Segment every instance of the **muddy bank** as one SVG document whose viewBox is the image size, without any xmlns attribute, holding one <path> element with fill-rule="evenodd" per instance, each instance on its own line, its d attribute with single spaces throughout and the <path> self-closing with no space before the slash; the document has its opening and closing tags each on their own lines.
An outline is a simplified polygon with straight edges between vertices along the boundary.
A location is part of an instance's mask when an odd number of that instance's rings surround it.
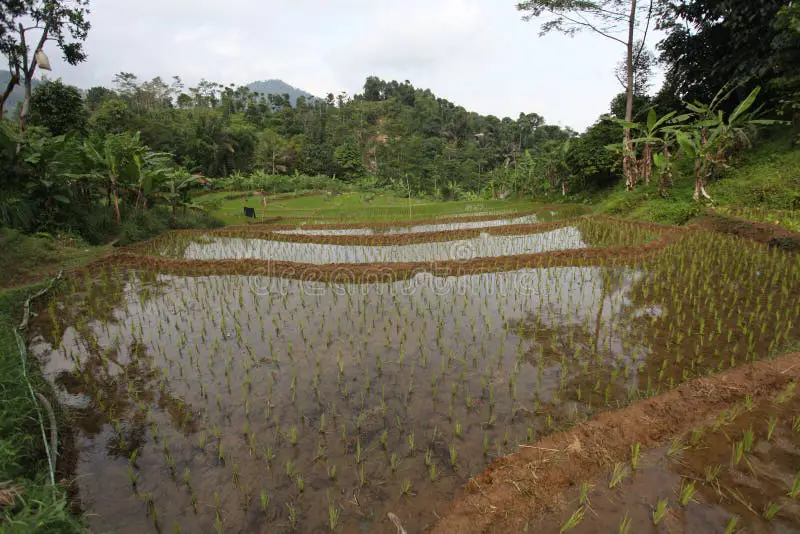
<svg viewBox="0 0 800 534">
<path fill-rule="evenodd" d="M 769 361 L 759 362 L 719 374 L 695 380 L 667 393 L 634 404 L 623 409 L 602 414 L 565 432 L 549 436 L 493 463 L 480 475 L 470 480 L 459 495 L 444 511 L 439 511 L 441 519 L 431 530 L 437 533 L 523 532 L 542 514 L 563 509 L 566 503 L 565 492 L 584 481 L 592 480 L 606 472 L 615 462 L 624 461 L 629 457 L 631 444 L 640 443 L 645 450 L 662 445 L 671 438 L 707 421 L 712 415 L 747 396 L 756 401 L 774 393 L 800 377 L 800 353 L 793 353 Z"/>
<path fill-rule="evenodd" d="M 689 234 L 690 230 L 676 228 L 671 231 L 663 233 L 659 239 L 639 246 L 624 246 L 554 251 L 523 255 L 433 262 L 336 264 L 318 265 L 253 259 L 239 260 L 190 260 L 148 256 L 137 253 L 135 249 L 125 249 L 72 272 L 81 273 L 102 267 L 134 268 L 164 273 L 197 276 L 232 274 L 250 276 L 274 276 L 288 279 L 356 284 L 388 282 L 409 279 L 420 273 L 428 273 L 437 276 L 458 276 L 491 272 L 506 272 L 526 268 L 542 268 L 576 266 L 626 264 L 648 257 Z"/>
<path fill-rule="evenodd" d="M 746 238 L 778 248 L 796 252 L 800 252 L 800 233 L 791 231 L 775 224 L 755 222 L 736 217 L 722 215 L 711 211 L 694 222 L 698 225 L 710 230 Z"/>
<path fill-rule="evenodd" d="M 543 233 L 588 221 L 616 225 L 620 230 L 645 231 L 658 235 L 678 228 L 648 223 L 620 220 L 602 216 L 587 218 L 579 217 L 544 223 L 522 224 L 453 230 L 446 230 L 405 234 L 363 235 L 310 235 L 273 233 L 274 227 L 262 228 L 255 225 L 230 227 L 211 230 L 178 230 L 132 246 L 126 250 L 137 252 L 145 251 L 161 240 L 174 236 L 191 238 L 204 236 L 266 239 L 272 241 L 342 245 L 387 246 L 472 239 L 485 234 L 496 236 L 511 236 Z"/>
</svg>

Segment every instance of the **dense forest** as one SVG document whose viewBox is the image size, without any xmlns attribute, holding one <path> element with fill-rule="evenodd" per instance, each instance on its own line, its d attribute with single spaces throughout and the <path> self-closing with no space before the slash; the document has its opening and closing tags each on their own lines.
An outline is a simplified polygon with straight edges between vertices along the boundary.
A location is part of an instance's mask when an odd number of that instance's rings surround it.
<svg viewBox="0 0 800 534">
<path fill-rule="evenodd" d="M 283 191 L 289 189 L 384 189 L 403 194 L 443 198 L 571 195 L 614 185 L 624 178 L 630 190 L 640 182 L 660 181 L 662 195 L 669 194 L 673 158 L 679 154 L 697 160 L 695 198 L 706 196 L 705 183 L 753 140 L 756 128 L 796 119 L 798 111 L 800 48 L 796 7 L 781 1 L 660 0 L 631 11 L 631 25 L 660 28 L 667 36 L 656 45 L 657 56 L 631 37 L 617 74 L 623 91 L 583 134 L 545 123 L 546 110 L 527 111 L 514 118 L 483 117 L 411 84 L 368 77 L 360 94 L 310 98 L 252 92 L 248 88 L 205 81 L 187 88 L 178 77 L 145 81 L 130 73 L 120 72 L 108 87 L 94 87 L 84 91 L 53 79 L 35 84 L 45 50 L 33 46 L 15 20 L 32 17 L 56 45 L 70 64 L 88 61 L 82 44 L 90 29 L 87 2 L 3 1 L 4 16 L 0 21 L 0 49 L 12 69 L 2 100 L 18 86 L 25 89 L 23 101 L 0 122 L 0 225 L 27 231 L 62 229 L 98 242 L 112 235 L 123 222 L 160 204 L 171 209 L 174 220 L 190 206 L 190 191 L 198 187 Z M 569 32 L 586 28 L 568 26 L 574 15 L 608 17 L 611 9 L 621 10 L 627 2 L 611 0 L 581 4 L 535 0 L 517 5 L 527 16 L 554 15 L 541 29 Z M 652 97 L 649 79 L 657 62 L 667 71 L 665 84 Z M 180 224 L 206 224 L 191 219 Z"/>
</svg>

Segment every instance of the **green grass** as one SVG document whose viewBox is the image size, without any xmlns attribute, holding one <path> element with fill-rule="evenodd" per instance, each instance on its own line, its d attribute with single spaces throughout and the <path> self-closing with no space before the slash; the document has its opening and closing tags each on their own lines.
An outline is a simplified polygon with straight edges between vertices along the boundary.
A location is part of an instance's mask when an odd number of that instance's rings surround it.
<svg viewBox="0 0 800 534">
<path fill-rule="evenodd" d="M 247 206 L 256 208 L 257 219 L 280 217 L 301 218 L 310 221 L 388 221 L 421 219 L 456 216 L 467 216 L 479 213 L 529 210 L 538 207 L 536 203 L 521 201 L 489 200 L 446 202 L 357 193 L 347 193 L 339 195 L 331 195 L 327 194 L 283 200 L 268 199 L 266 211 L 262 208 L 261 197 L 249 197 L 245 199 L 223 200 L 211 213 L 228 224 L 245 224 L 249 221 L 243 214 L 243 207 Z M 203 201 L 209 197 L 202 197 Z"/>
<path fill-rule="evenodd" d="M 38 281 L 55 273 L 60 269 L 72 267 L 99 257 L 110 249 L 106 246 L 90 246 L 78 240 L 67 238 L 57 238 L 47 235 L 26 235 L 14 230 L 0 228 L 0 271 L 3 275 L 0 279 L 0 288 L 7 288 Z"/>
<path fill-rule="evenodd" d="M 765 142 L 749 152 L 740 160 L 734 163 L 717 179 L 710 182 L 707 189 L 714 202 L 710 205 L 724 214 L 732 214 L 752 221 L 777 223 L 792 230 L 800 231 L 800 150 L 790 147 L 787 139 L 777 138 Z M 596 205 L 596 212 L 613 216 L 669 224 L 686 224 L 699 215 L 708 204 L 693 201 L 694 181 L 691 164 L 687 161 L 679 161 L 676 166 L 675 180 L 666 199 L 659 195 L 657 184 L 643 185 L 631 192 L 625 191 L 622 183 L 592 199 Z"/>
<path fill-rule="evenodd" d="M 0 507 L 0 532 L 16 533 L 41 532 L 63 533 L 84 532 L 80 522 L 70 513 L 66 493 L 62 487 L 49 485 L 48 467 L 36 408 L 24 377 L 23 369 L 12 328 L 20 322 L 23 299 L 42 286 L 0 291 L 0 491 L 12 489 L 20 493 L 11 506 Z M 28 361 L 28 375 L 34 389 L 45 394 L 51 389 L 35 361 Z"/>
</svg>

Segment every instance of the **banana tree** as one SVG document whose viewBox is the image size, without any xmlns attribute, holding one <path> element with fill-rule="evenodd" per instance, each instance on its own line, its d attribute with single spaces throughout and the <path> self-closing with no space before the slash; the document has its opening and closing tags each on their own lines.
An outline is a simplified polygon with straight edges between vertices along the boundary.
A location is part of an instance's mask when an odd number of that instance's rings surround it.
<svg viewBox="0 0 800 534">
<path fill-rule="evenodd" d="M 659 172 L 660 180 L 660 189 L 663 195 L 671 181 L 671 148 L 675 146 L 675 131 L 692 115 L 686 114 L 678 116 L 676 111 L 670 112 L 659 118 L 655 110 L 651 108 L 648 113 L 646 122 L 642 124 L 616 119 L 613 121 L 634 132 L 636 136 L 630 141 L 637 149 L 641 146 L 641 156 L 636 163 L 638 177 L 644 178 L 647 185 L 652 181 L 654 163 Z M 610 150 L 617 151 L 625 149 L 620 143 L 606 147 Z M 654 158 L 656 154 L 660 154 L 658 158 Z"/>
<path fill-rule="evenodd" d="M 182 167 L 168 172 L 167 179 L 160 184 L 160 191 L 156 192 L 155 196 L 162 198 L 172 207 L 172 217 L 175 218 L 179 207 L 183 208 L 184 212 L 189 208 L 202 208 L 199 205 L 192 203 L 190 197 L 191 187 L 196 184 L 200 177 L 192 175 Z"/>
<path fill-rule="evenodd" d="M 719 107 L 733 92 L 724 93 L 720 91 L 709 105 L 697 102 L 686 104 L 696 121 L 688 127 L 676 131 L 676 137 L 682 151 L 690 158 L 694 160 L 695 189 L 693 197 L 697 201 L 702 197 L 713 201 L 706 189 L 707 182 L 715 170 L 728 167 L 728 162 L 737 149 L 751 147 L 751 134 L 760 126 L 780 123 L 780 121 L 757 119 L 759 109 L 750 111 L 760 91 L 760 87 L 756 87 L 727 117 Z"/>
<path fill-rule="evenodd" d="M 121 159 L 117 153 L 111 149 L 108 143 L 104 143 L 99 149 L 87 140 L 84 142 L 83 151 L 89 161 L 95 168 L 89 172 L 82 174 L 81 177 L 103 184 L 107 191 L 109 200 L 113 207 L 115 218 L 118 224 L 121 224 L 121 216 L 119 204 L 119 196 L 118 192 L 119 188 L 121 168 Z"/>
<path fill-rule="evenodd" d="M 550 192 L 555 191 L 558 175 L 562 175 L 562 193 L 566 193 L 564 187 L 566 184 L 563 179 L 563 175 L 569 171 L 566 161 L 566 157 L 571 147 L 571 141 L 567 140 L 563 142 L 553 140 L 547 142 L 543 148 L 543 152 L 541 157 L 545 166 L 545 174 Z"/>
<path fill-rule="evenodd" d="M 146 209 L 148 205 L 148 199 L 159 187 L 160 183 L 170 177 L 171 163 L 171 154 L 145 151 L 137 151 L 132 155 L 129 169 L 133 179 L 128 187 L 132 197 L 135 192 L 134 209 Z"/>
</svg>

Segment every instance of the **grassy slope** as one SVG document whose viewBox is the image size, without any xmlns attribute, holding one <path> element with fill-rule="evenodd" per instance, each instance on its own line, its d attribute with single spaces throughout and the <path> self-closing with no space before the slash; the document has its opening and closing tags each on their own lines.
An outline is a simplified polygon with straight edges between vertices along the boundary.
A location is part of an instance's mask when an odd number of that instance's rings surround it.
<svg viewBox="0 0 800 534">
<path fill-rule="evenodd" d="M 407 199 L 382 195 L 375 196 L 356 193 L 349 193 L 335 196 L 322 195 L 284 200 L 269 200 L 266 211 L 262 207 L 260 198 L 254 197 L 223 202 L 220 208 L 211 213 L 228 224 L 244 224 L 248 222 L 243 213 L 242 206 L 256 207 L 257 217 L 271 218 L 279 216 L 297 218 L 371 221 L 411 220 L 444 216 L 456 216 L 495 211 L 510 211 L 532 209 L 538 205 L 531 202 L 512 202 L 501 200 L 490 200 L 455 202 L 443 202 L 415 199 Z"/>
<path fill-rule="evenodd" d="M 81 526 L 69 511 L 66 493 L 61 487 L 52 488 L 48 484 L 48 468 L 36 408 L 23 375 L 23 369 L 12 328 L 19 323 L 24 299 L 42 286 L 0 291 L 0 491 L 12 489 L 22 491 L 11 506 L 0 506 L 0 532 L 17 533 L 50 532 L 63 533 L 82 532 Z M 28 362 L 28 374 L 34 389 L 45 394 L 50 388 L 34 360 Z"/>
<path fill-rule="evenodd" d="M 0 228 L 0 248 L 3 252 L 0 256 L 0 289 L 18 286 L 23 284 L 32 283 L 54 274 L 60 269 L 67 268 L 85 263 L 104 254 L 111 247 L 105 246 L 89 246 L 84 244 L 59 241 L 51 237 L 33 236 L 27 236 L 12 230 Z"/>
<path fill-rule="evenodd" d="M 800 150 L 790 148 L 787 140 L 776 139 L 764 143 L 745 155 L 743 159 L 728 169 L 720 179 L 709 184 L 708 191 L 714 200 L 713 207 L 721 213 L 734 215 L 760 222 L 775 222 L 797 232 L 800 228 Z M 690 165 L 683 161 L 678 164 L 674 184 L 667 199 L 661 198 L 656 185 L 642 186 L 631 192 L 626 192 L 622 183 L 609 192 L 602 193 L 593 199 L 597 204 L 597 212 L 620 217 L 671 224 L 685 224 L 699 214 L 706 205 L 692 200 L 694 184 Z"/>
</svg>

